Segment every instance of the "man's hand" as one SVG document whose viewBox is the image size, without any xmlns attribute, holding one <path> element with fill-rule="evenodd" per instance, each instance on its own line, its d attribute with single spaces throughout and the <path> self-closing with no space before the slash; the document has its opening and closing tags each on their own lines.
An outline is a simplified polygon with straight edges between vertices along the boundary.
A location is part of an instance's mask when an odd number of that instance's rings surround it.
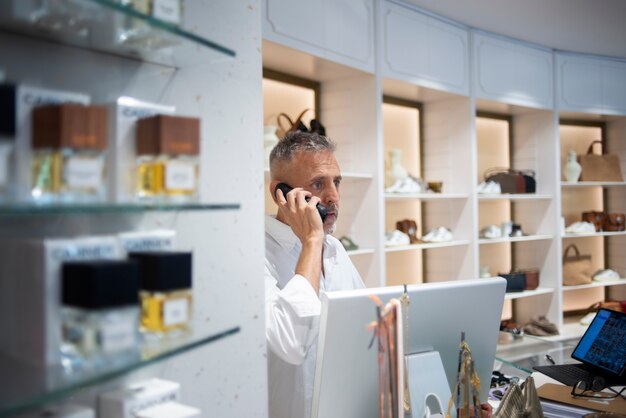
<svg viewBox="0 0 626 418">
<path fill-rule="evenodd" d="M 285 197 L 280 189 L 276 194 L 278 206 L 278 219 L 289 225 L 302 244 L 302 251 L 296 265 L 295 273 L 304 277 L 309 281 L 315 292 L 319 295 L 320 277 L 322 270 L 322 256 L 324 236 L 323 225 L 316 207 L 320 200 L 301 188 L 295 188 Z M 310 202 L 305 200 L 310 195 Z"/>
</svg>

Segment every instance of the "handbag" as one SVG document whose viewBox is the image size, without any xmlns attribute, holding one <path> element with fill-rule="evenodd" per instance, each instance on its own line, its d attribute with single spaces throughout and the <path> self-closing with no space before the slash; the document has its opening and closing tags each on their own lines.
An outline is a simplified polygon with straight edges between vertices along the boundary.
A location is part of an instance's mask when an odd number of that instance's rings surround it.
<svg viewBox="0 0 626 418">
<path fill-rule="evenodd" d="M 515 270 L 525 274 L 525 290 L 536 290 L 539 285 L 539 269 L 525 269 L 523 270 Z"/>
<path fill-rule="evenodd" d="M 621 213 L 607 213 L 603 225 L 603 230 L 609 232 L 614 232 L 623 231 L 626 229 L 625 214 Z"/>
<path fill-rule="evenodd" d="M 503 278 L 507 281 L 506 288 L 506 292 L 520 292 L 526 290 L 526 275 L 524 272 L 514 271 L 510 273 L 499 273 L 498 276 Z"/>
<path fill-rule="evenodd" d="M 496 167 L 486 170 L 484 177 L 486 182 L 495 182 L 499 184 L 502 193 L 518 194 L 521 193 L 536 193 L 536 183 L 534 170 L 518 170 Z"/>
<path fill-rule="evenodd" d="M 302 120 L 303 116 L 312 109 L 305 109 L 299 114 L 295 120 L 293 120 L 285 113 L 280 113 L 277 118 L 277 123 L 279 127 L 277 134 L 279 138 L 283 138 L 288 133 L 297 131 L 315 133 L 324 136 L 326 135 L 326 130 L 319 119 L 312 119 L 310 122 L 310 128 L 307 127 Z"/>
<path fill-rule="evenodd" d="M 590 255 L 581 255 L 575 244 L 570 244 L 565 250 L 563 257 L 563 285 L 568 286 L 587 284 L 592 283 L 592 274 L 593 274 Z M 568 255 L 571 249 L 576 253 L 572 256 Z"/>
<path fill-rule="evenodd" d="M 514 382 L 511 383 L 505 393 L 497 409 L 493 415 L 493 418 L 516 418 L 520 417 L 531 418 L 544 418 L 543 412 L 533 377 L 530 376 L 520 385 Z"/>
<path fill-rule="evenodd" d="M 596 140 L 591 143 L 587 151 L 587 153 L 579 156 L 579 160 L 582 170 L 580 180 L 583 181 L 605 181 L 624 182 L 621 169 L 619 157 L 617 155 L 609 154 L 601 155 L 593 154 L 593 145 L 597 143 L 602 145 L 602 141 Z"/>
</svg>

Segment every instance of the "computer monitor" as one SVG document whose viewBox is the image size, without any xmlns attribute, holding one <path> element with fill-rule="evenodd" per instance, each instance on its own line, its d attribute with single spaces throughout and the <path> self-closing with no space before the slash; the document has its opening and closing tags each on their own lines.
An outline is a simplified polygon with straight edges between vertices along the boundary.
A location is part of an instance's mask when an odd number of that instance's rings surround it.
<svg viewBox="0 0 626 418">
<path fill-rule="evenodd" d="M 375 294 L 385 303 L 392 298 L 399 298 L 403 292 L 403 286 L 329 292 L 323 295 L 311 418 L 357 417 L 362 418 L 378 416 L 379 385 L 376 343 L 369 349 L 372 334 L 367 328 L 368 324 L 376 320 L 376 307 L 368 295 Z M 408 317 L 408 354 L 438 351 L 451 391 L 457 375 L 460 338 L 463 331 L 472 351 L 476 371 L 481 381 L 480 401 L 486 402 L 493 368 L 506 283 L 504 279 L 493 278 L 412 285 L 407 286 L 410 301 Z M 447 407 L 448 399 L 442 399 L 443 407 Z"/>
</svg>

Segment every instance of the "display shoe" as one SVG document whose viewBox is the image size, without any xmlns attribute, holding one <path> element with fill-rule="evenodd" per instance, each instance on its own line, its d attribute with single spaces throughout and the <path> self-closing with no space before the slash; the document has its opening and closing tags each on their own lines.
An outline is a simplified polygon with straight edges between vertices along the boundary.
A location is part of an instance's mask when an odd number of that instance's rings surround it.
<svg viewBox="0 0 626 418">
<path fill-rule="evenodd" d="M 425 190 L 424 186 L 422 185 L 422 181 L 416 178 L 411 176 L 407 176 L 406 178 L 398 180 L 391 186 L 386 189 L 385 188 L 385 192 L 390 193 L 407 194 L 424 192 Z"/>
<path fill-rule="evenodd" d="M 478 185 L 477 192 L 480 194 L 501 194 L 501 187 L 499 183 L 492 181 L 487 182 L 483 181 Z"/>
<path fill-rule="evenodd" d="M 558 335 L 559 333 L 557 328 L 555 324 L 551 323 L 545 316 L 540 316 L 536 317 L 533 317 L 529 323 L 524 326 L 524 331 L 532 335 L 546 336 L 547 335 Z"/>
<path fill-rule="evenodd" d="M 343 246 L 346 251 L 349 251 L 356 250 L 360 247 L 352 241 L 349 237 L 344 236 L 339 239 L 339 240 Z"/>
<path fill-rule="evenodd" d="M 411 219 L 406 219 L 401 221 L 396 222 L 396 229 L 401 231 L 408 235 L 410 239 L 410 243 L 413 244 L 419 242 L 419 240 L 416 235 L 417 231 L 417 225 L 415 221 Z"/>
<path fill-rule="evenodd" d="M 620 275 L 616 271 L 609 269 L 601 269 L 603 270 L 599 270 L 595 273 L 594 273 L 592 277 L 594 281 L 604 282 L 605 281 L 613 281 L 618 280 L 620 279 Z"/>
<path fill-rule="evenodd" d="M 435 243 L 453 241 L 453 235 L 450 230 L 444 227 L 440 227 L 430 231 L 429 233 L 422 237 L 422 241 L 427 242 Z"/>
<path fill-rule="evenodd" d="M 410 243 L 410 239 L 408 235 L 403 232 L 398 230 L 394 230 L 386 234 L 385 246 L 389 247 L 409 245 Z"/>
<path fill-rule="evenodd" d="M 584 222 L 576 222 L 568 226 L 565 230 L 566 233 L 573 234 L 580 234 L 595 233 L 596 229 L 594 224 L 589 222 Z"/>
<path fill-rule="evenodd" d="M 480 233 L 480 238 L 494 239 L 501 238 L 502 236 L 502 229 L 496 225 L 489 225 L 481 230 Z"/>
</svg>

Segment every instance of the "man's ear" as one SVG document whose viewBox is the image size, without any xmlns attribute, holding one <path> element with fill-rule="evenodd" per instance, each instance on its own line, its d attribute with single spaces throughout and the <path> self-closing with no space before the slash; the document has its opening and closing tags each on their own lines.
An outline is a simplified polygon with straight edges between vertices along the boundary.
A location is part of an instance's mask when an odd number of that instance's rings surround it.
<svg viewBox="0 0 626 418">
<path fill-rule="evenodd" d="M 270 182 L 269 187 L 269 191 L 274 203 L 278 204 L 277 200 L 276 193 L 275 194 L 276 186 L 282 182 L 278 180 L 274 180 Z"/>
</svg>

